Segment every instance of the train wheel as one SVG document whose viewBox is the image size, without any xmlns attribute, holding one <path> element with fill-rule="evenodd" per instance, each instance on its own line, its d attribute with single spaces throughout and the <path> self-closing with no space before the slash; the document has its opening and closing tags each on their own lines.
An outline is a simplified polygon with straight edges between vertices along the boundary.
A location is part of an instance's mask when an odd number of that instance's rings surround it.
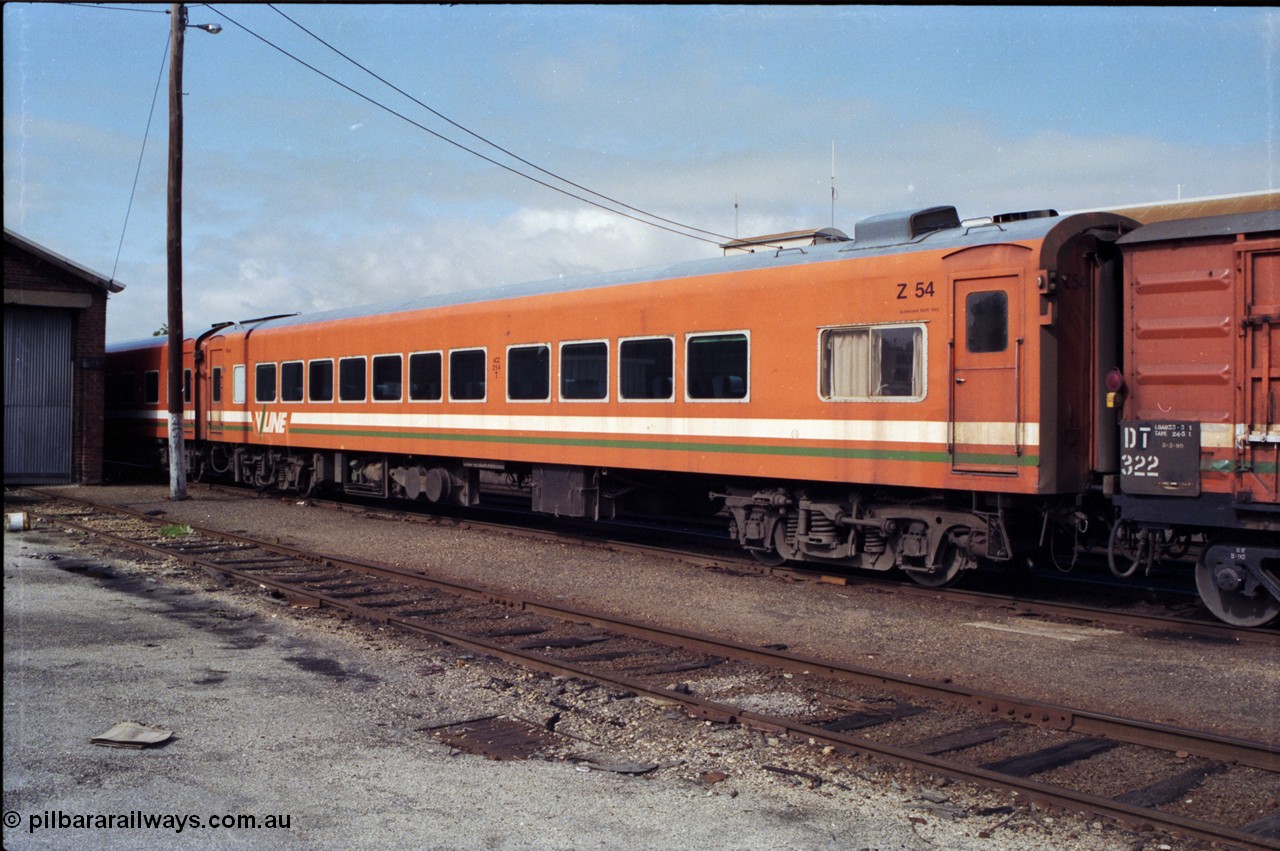
<svg viewBox="0 0 1280 851">
<path fill-rule="evenodd" d="M 773 548 L 769 550 L 751 550 L 751 554 L 756 561 L 766 566 L 777 567 L 789 560 L 796 559 L 799 554 L 795 547 L 787 540 L 787 523 L 780 521 L 774 525 L 773 542 Z"/>
<path fill-rule="evenodd" d="M 909 577 L 918 584 L 926 587 L 939 588 L 945 588 L 955 584 L 959 577 L 961 569 L 958 563 L 944 569 L 935 571 L 913 570 L 906 570 Z"/>
<path fill-rule="evenodd" d="M 1280 602 L 1265 588 L 1252 583 L 1239 560 L 1231 557 L 1243 554 L 1244 548 L 1217 540 L 1206 546 L 1196 567 L 1195 573 L 1197 589 L 1202 600 L 1214 616 L 1231 625 L 1248 628 L 1263 626 L 1280 617 Z"/>
<path fill-rule="evenodd" d="M 946 588 L 956 583 L 966 563 L 966 559 L 961 554 L 958 548 L 952 544 L 948 544 L 940 559 L 940 564 L 931 570 L 906 568 L 906 572 L 913 581 L 922 586 L 934 588 Z"/>
<path fill-rule="evenodd" d="M 774 550 L 758 550 L 754 549 L 749 551 L 754 559 L 761 564 L 770 567 L 778 567 L 785 563 L 786 559 Z"/>
</svg>

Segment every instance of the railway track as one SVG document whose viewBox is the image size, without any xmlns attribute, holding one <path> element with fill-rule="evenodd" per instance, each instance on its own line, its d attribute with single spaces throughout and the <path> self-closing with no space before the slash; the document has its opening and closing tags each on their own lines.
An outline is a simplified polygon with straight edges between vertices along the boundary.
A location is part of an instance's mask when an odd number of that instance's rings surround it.
<svg viewBox="0 0 1280 851">
<path fill-rule="evenodd" d="M 736 545 L 726 544 L 727 552 L 696 543 L 684 546 L 678 533 L 673 543 L 667 530 L 633 526 L 631 533 L 621 537 L 608 534 L 608 524 L 595 523 L 579 534 L 571 525 L 549 526 L 546 517 L 519 515 L 514 523 L 500 519 L 482 520 L 460 514 L 419 513 L 389 509 L 383 504 L 368 505 L 313 497 L 309 502 L 333 510 L 367 514 L 417 522 L 456 523 L 467 528 L 484 529 L 541 540 L 573 544 L 616 552 L 629 552 L 677 560 L 697 568 L 839 586 L 861 586 L 910 597 L 966 604 L 987 610 L 996 609 L 1021 616 L 1041 617 L 1098 627 L 1128 629 L 1153 637 L 1198 637 L 1216 641 L 1280 648 L 1280 631 L 1275 628 L 1242 629 L 1211 618 L 1207 611 L 1197 617 L 1132 610 L 1112 604 L 1098 605 L 1049 599 L 1032 593 L 966 589 L 962 587 L 932 588 L 864 571 L 837 572 L 794 565 L 770 566 L 738 554 Z M 245 497 L 245 489 L 207 484 L 207 488 Z M 667 537 L 665 544 L 650 544 L 644 540 Z M 1195 599 L 1194 592 L 1188 589 L 1188 599 Z M 280 499 L 273 495 L 262 495 L 266 499 Z"/>
<path fill-rule="evenodd" d="M 581 529 L 572 521 L 549 520 L 546 516 L 521 511 L 464 509 L 455 511 L 446 506 L 433 506 L 429 511 L 390 507 L 383 501 L 367 502 L 309 496 L 307 504 L 336 511 L 436 525 L 455 524 L 460 528 L 494 531 L 507 535 L 674 560 L 701 569 L 839 586 L 856 586 L 908 597 L 966 604 L 984 610 L 1102 628 L 1119 628 L 1152 638 L 1197 637 L 1219 642 L 1280 648 L 1280 627 L 1241 629 L 1213 618 L 1199 603 L 1191 583 L 1183 596 L 1187 605 L 1172 607 L 1172 611 L 1195 610 L 1190 614 L 1163 614 L 1147 605 L 1131 606 L 1150 590 L 1129 582 L 1116 589 L 1108 584 L 1104 604 L 1090 604 L 1075 587 L 1065 600 L 1032 590 L 992 590 L 990 581 L 978 588 L 922 586 L 896 576 L 856 570 L 841 572 L 793 564 L 771 566 L 742 555 L 740 549 L 726 538 L 716 541 L 704 532 L 639 523 L 621 524 L 594 522 Z M 200 487 L 230 496 L 292 502 L 294 498 L 274 493 L 260 493 L 236 486 L 202 482 Z M 996 584 L 1006 586 L 1015 579 L 1005 572 Z"/>
<path fill-rule="evenodd" d="M 213 530 L 178 528 L 150 516 L 58 498 L 31 510 L 48 521 L 261 587 L 297 606 L 328 609 L 424 635 L 534 670 L 601 683 L 626 693 L 677 703 L 689 714 L 712 723 L 736 723 L 797 738 L 840 753 L 869 756 L 984 787 L 1017 792 L 1030 800 L 1233 846 L 1280 848 L 1280 812 L 1242 823 L 1223 816 L 1226 796 L 1262 796 L 1245 809 L 1255 812 L 1280 785 L 1280 749 L 1273 743 L 1252 742 L 912 678 L 790 653 L 783 647 L 754 647 L 692 633 L 676 631 L 427 576 L 417 571 L 333 557 Z M 482 751 L 535 752 L 550 732 L 503 717 L 435 731 L 443 740 Z"/>
</svg>

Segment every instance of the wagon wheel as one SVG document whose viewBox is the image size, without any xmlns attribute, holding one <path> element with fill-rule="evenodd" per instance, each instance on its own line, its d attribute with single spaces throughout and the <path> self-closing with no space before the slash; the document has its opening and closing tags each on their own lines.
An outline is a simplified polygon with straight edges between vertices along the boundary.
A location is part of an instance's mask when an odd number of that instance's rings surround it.
<svg viewBox="0 0 1280 851">
<path fill-rule="evenodd" d="M 1197 589 L 1202 600 L 1215 617 L 1234 626 L 1247 628 L 1264 626 L 1280 617 L 1280 602 L 1265 587 L 1255 586 L 1230 558 L 1232 546 L 1227 542 L 1220 540 L 1205 546 L 1195 570 Z"/>
</svg>

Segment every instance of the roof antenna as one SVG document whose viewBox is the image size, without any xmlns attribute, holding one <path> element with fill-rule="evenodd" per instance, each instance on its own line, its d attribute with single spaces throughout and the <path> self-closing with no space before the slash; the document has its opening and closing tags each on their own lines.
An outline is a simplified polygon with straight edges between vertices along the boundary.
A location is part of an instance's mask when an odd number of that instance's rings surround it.
<svg viewBox="0 0 1280 851">
<path fill-rule="evenodd" d="M 835 227 L 834 217 L 835 209 L 835 204 L 837 196 L 836 188 L 835 165 L 835 143 L 833 139 L 832 146 L 831 183 L 831 228 Z"/>
</svg>

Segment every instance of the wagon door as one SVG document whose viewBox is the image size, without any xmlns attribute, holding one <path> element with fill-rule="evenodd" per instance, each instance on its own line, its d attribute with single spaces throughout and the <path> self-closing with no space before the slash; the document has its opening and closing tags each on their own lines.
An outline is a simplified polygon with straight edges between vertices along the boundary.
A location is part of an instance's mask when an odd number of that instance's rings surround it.
<svg viewBox="0 0 1280 851">
<path fill-rule="evenodd" d="M 977 278 L 959 278 L 954 281 L 953 344 L 950 432 L 949 444 L 953 471 L 1016 475 L 1023 451 L 1022 416 L 1018 386 L 1022 340 L 1019 334 L 1019 275 L 1011 274 Z"/>
<path fill-rule="evenodd" d="M 1245 380 L 1242 417 L 1236 421 L 1245 424 L 1246 440 L 1238 443 L 1240 479 L 1238 486 L 1242 496 L 1255 502 L 1276 503 L 1280 496 L 1277 492 L 1277 462 L 1280 455 L 1280 245 L 1272 240 L 1265 250 L 1241 250 L 1237 255 L 1238 268 L 1243 272 L 1243 376 Z"/>
</svg>

